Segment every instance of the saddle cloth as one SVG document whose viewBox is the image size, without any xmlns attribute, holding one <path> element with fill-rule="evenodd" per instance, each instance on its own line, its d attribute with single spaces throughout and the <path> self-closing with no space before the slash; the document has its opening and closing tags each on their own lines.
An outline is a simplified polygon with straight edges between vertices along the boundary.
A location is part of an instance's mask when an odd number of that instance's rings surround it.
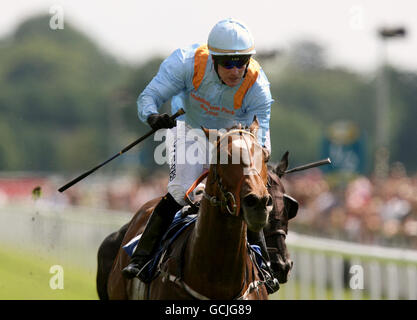
<svg viewBox="0 0 417 320">
<path fill-rule="evenodd" d="M 162 239 L 156 252 L 149 263 L 145 267 L 144 272 L 151 278 L 157 270 L 156 269 L 160 260 L 162 255 L 175 240 L 185 229 L 196 221 L 198 215 L 190 215 L 182 218 L 181 214 L 182 212 L 180 209 L 176 214 L 174 218 L 173 222 L 166 233 Z M 248 248 L 254 255 L 255 260 L 258 268 L 264 267 L 260 247 L 256 245 L 250 245 L 248 242 Z M 123 248 L 130 258 L 133 254 L 142 235 L 143 234 L 139 234 L 127 243 Z"/>
<path fill-rule="evenodd" d="M 190 215 L 183 218 L 181 216 L 182 211 L 180 209 L 176 214 L 172 223 L 168 230 L 162 239 L 157 250 L 151 260 L 146 266 L 144 271 L 150 276 L 154 274 L 159 261 L 163 253 L 180 234 L 189 226 L 196 221 L 197 215 Z M 127 243 L 123 248 L 127 254 L 131 257 L 133 254 L 142 235 L 143 234 L 139 234 Z"/>
</svg>

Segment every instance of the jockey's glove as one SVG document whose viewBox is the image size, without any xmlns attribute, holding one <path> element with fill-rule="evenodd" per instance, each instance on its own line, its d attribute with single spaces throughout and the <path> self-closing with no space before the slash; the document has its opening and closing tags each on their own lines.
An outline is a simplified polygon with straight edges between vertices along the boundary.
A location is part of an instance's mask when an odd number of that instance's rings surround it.
<svg viewBox="0 0 417 320">
<path fill-rule="evenodd" d="M 152 129 L 156 130 L 161 129 L 168 129 L 172 128 L 176 126 L 176 121 L 170 118 L 170 116 L 166 113 L 162 113 L 164 114 L 151 114 L 147 119 L 148 124 L 150 125 Z"/>
</svg>

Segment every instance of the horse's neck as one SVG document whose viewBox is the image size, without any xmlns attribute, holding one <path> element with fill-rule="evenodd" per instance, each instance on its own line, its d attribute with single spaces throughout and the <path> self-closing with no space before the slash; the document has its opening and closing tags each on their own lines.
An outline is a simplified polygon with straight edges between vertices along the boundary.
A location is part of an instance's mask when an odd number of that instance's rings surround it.
<svg viewBox="0 0 417 320">
<path fill-rule="evenodd" d="M 186 260 L 186 272 L 188 275 L 186 281 L 191 281 L 190 285 L 196 290 L 200 289 L 204 291 L 199 293 L 216 296 L 223 295 L 225 299 L 231 298 L 230 294 L 237 294 L 242 287 L 245 279 L 247 255 L 246 236 L 246 226 L 242 219 L 230 216 L 224 212 L 220 212 L 220 207 L 211 205 L 207 199 L 202 198 L 199 215 L 191 239 Z M 216 195 L 216 188 L 211 185 L 209 176 L 206 192 L 211 195 Z M 195 285 L 202 288 L 194 288 Z"/>
</svg>

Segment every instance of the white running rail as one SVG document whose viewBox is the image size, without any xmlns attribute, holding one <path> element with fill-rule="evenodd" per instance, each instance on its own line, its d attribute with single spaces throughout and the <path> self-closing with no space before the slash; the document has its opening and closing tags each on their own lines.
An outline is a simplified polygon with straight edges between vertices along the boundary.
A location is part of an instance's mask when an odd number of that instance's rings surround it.
<svg viewBox="0 0 417 320">
<path fill-rule="evenodd" d="M 308 236 L 294 233 L 290 231 L 287 240 L 287 244 L 291 257 L 294 261 L 294 266 L 290 279 L 287 284 L 282 285 L 281 293 L 277 298 L 296 299 L 388 299 L 392 300 L 403 299 L 417 300 L 417 250 L 411 250 L 364 245 L 354 243 Z"/>
</svg>

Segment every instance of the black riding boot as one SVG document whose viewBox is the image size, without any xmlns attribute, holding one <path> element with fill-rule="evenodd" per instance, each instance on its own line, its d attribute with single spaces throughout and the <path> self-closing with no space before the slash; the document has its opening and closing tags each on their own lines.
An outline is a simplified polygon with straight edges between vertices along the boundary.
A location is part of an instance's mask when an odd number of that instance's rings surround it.
<svg viewBox="0 0 417 320">
<path fill-rule="evenodd" d="M 257 245 L 261 248 L 261 253 L 267 263 L 267 266 L 265 266 L 266 276 L 265 283 L 268 293 L 271 294 L 279 290 L 280 286 L 278 280 L 274 276 L 272 271 L 270 268 L 270 258 L 267 249 L 267 247 L 263 231 L 262 229 L 260 232 L 254 232 L 247 229 L 247 234 L 248 242 L 252 245 Z"/>
<path fill-rule="evenodd" d="M 157 248 L 166 231 L 167 231 L 173 220 L 176 212 L 181 209 L 182 206 L 177 203 L 170 193 L 167 193 L 156 206 L 146 226 L 144 231 L 132 256 L 129 265 L 122 270 L 123 277 L 130 279 L 137 276 L 144 282 L 148 282 L 151 280 L 145 274 L 141 272 L 144 267 L 148 262 Z"/>
</svg>

